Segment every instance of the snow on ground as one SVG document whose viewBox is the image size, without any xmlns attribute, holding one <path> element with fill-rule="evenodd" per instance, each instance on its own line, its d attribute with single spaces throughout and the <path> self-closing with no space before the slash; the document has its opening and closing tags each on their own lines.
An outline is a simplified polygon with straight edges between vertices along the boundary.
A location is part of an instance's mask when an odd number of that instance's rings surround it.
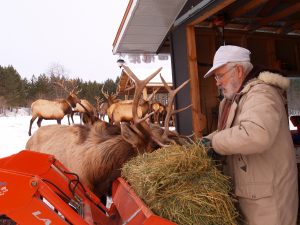
<svg viewBox="0 0 300 225">
<path fill-rule="evenodd" d="M 0 158 L 8 156 L 12 154 L 18 153 L 20 151 L 25 149 L 26 142 L 29 138 L 28 133 L 29 125 L 31 117 L 29 114 L 29 109 L 23 108 L 20 108 L 17 113 L 15 111 L 11 112 L 6 112 L 6 116 L 0 115 L 0 154 Z M 42 126 L 50 124 L 57 124 L 56 120 L 42 120 Z M 37 118 L 32 125 L 32 135 L 37 129 Z M 79 116 L 74 115 L 74 122 L 79 124 Z M 62 124 L 68 124 L 67 116 L 63 118 Z"/>
<path fill-rule="evenodd" d="M 5 116 L 0 114 L 0 158 L 4 157 L 9 156 L 18 152 L 25 149 L 25 145 L 29 138 L 28 133 L 29 125 L 31 117 L 30 114 L 30 110 L 26 108 L 20 108 L 16 114 L 15 110 L 12 112 L 6 112 Z M 56 120 L 42 120 L 42 126 L 52 124 L 57 124 Z M 37 118 L 32 125 L 32 135 L 38 128 L 37 123 Z M 75 115 L 74 118 L 74 122 L 78 124 L 80 121 L 79 116 Z M 68 125 L 67 115 L 62 121 L 62 124 Z M 170 130 L 174 130 L 174 127 L 170 127 Z M 108 117 L 104 119 L 108 122 Z"/>
</svg>

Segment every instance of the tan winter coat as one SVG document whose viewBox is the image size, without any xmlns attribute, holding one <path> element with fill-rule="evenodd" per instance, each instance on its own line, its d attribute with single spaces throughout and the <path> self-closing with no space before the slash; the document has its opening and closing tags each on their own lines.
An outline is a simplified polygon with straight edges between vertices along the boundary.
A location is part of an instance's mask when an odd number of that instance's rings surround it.
<svg viewBox="0 0 300 225">
<path fill-rule="evenodd" d="M 239 102 L 234 102 L 231 106 L 225 130 L 215 132 L 208 136 L 212 141 L 212 146 L 216 152 L 222 155 L 227 155 L 225 169 L 225 173 L 232 177 L 234 191 L 238 198 L 241 211 L 246 219 L 244 224 L 255 225 L 295 225 L 297 220 L 298 202 L 297 168 L 296 163 L 295 153 L 288 125 L 288 120 L 285 108 L 285 101 L 282 95 L 283 90 L 287 88 L 289 84 L 288 79 L 281 76 L 281 75 L 268 72 L 261 72 L 259 77 L 248 82 L 248 83 L 239 94 Z M 223 101 L 220 103 L 220 111 L 221 113 Z"/>
</svg>

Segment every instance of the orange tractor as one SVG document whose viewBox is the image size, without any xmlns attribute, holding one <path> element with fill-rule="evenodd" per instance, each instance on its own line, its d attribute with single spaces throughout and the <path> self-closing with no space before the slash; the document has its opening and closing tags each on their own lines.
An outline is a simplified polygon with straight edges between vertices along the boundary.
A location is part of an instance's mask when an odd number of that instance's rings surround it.
<svg viewBox="0 0 300 225">
<path fill-rule="evenodd" d="M 17 154 L 4 158 L 0 158 L 0 224 L 43 225 L 64 225 L 68 224 L 81 225 L 175 225 L 175 224 L 154 214 L 137 196 L 130 186 L 121 178 L 114 181 L 112 191 L 112 204 L 108 208 L 102 204 L 98 198 L 83 184 L 79 180 L 77 175 L 68 171 L 54 156 L 25 150 Z"/>
</svg>

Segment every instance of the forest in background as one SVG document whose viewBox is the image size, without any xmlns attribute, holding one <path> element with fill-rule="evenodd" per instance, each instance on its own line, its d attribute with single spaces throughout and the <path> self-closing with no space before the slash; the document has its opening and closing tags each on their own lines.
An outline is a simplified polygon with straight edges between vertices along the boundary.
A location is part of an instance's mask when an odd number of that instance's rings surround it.
<svg viewBox="0 0 300 225">
<path fill-rule="evenodd" d="M 0 65 L 0 114 L 7 109 L 11 109 L 19 107 L 30 107 L 32 102 L 38 99 L 46 99 L 50 100 L 62 98 L 66 98 L 68 94 L 65 90 L 56 84 L 54 82 L 63 82 L 68 90 L 71 90 L 73 86 L 77 86 L 80 91 L 77 97 L 86 99 L 90 102 L 95 105 L 95 96 L 102 98 L 104 98 L 101 89 L 105 84 L 104 91 L 110 93 L 115 93 L 120 78 L 118 76 L 115 81 L 111 79 L 107 79 L 104 83 L 99 83 L 95 81 L 84 81 L 80 78 L 70 79 L 63 74 L 51 72 L 49 75 L 41 74 L 37 76 L 33 75 L 30 79 L 22 78 L 13 66 L 4 67 Z"/>
</svg>

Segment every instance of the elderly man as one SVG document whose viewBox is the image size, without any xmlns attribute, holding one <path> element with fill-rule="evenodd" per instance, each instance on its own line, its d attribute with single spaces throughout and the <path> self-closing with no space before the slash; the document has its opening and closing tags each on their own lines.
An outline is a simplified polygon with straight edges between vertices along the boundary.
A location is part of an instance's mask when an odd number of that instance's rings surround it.
<svg viewBox="0 0 300 225">
<path fill-rule="evenodd" d="M 232 178 L 233 190 L 238 199 L 241 212 L 243 216 L 242 224 L 257 225 L 295 225 L 297 220 L 298 200 L 297 170 L 295 153 L 288 125 L 288 118 L 286 114 L 285 101 L 283 93 L 289 85 L 289 80 L 277 73 L 267 70 L 258 70 L 251 65 L 250 58 L 250 51 L 242 47 L 228 45 L 220 47 L 215 54 L 212 68 L 206 73 L 204 77 L 214 76 L 217 85 L 222 91 L 224 98 L 220 104 L 219 112 L 218 129 L 206 137 L 210 140 L 211 146 L 218 154 L 226 156 L 223 172 Z"/>
</svg>

